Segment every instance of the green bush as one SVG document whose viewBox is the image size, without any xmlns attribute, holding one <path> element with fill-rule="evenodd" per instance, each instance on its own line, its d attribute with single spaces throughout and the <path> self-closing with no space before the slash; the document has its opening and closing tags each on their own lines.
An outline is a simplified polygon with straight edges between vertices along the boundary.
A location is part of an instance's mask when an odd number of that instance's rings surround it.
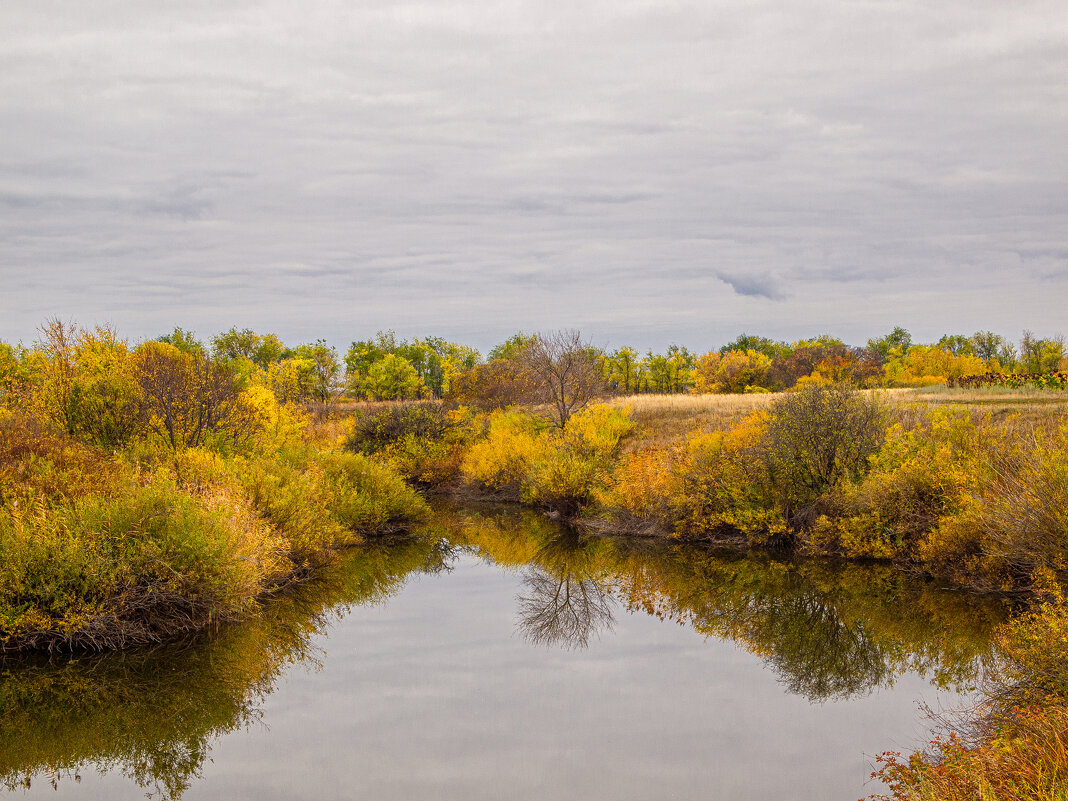
<svg viewBox="0 0 1068 801">
<path fill-rule="evenodd" d="M 796 530 L 810 527 L 818 517 L 820 501 L 843 481 L 857 479 L 867 471 L 869 457 L 882 445 L 886 429 L 886 414 L 881 405 L 845 384 L 808 383 L 801 389 L 785 394 L 769 406 L 763 439 L 754 455 L 765 463 L 769 487 L 791 527 Z"/>
<path fill-rule="evenodd" d="M 407 438 L 430 441 L 439 441 L 458 426 L 458 422 L 443 403 L 428 402 L 400 403 L 374 412 L 358 412 L 354 415 L 352 431 L 344 445 L 348 450 L 368 454 L 379 453 Z"/>
<path fill-rule="evenodd" d="M 361 454 L 325 452 L 318 454 L 316 460 L 330 489 L 330 496 L 326 507 L 335 519 L 349 531 L 364 534 L 382 534 L 400 529 L 425 518 L 430 511 L 423 499 L 403 482 L 398 475 L 387 467 L 376 463 Z"/>
<path fill-rule="evenodd" d="M 114 498 L 91 496 L 52 507 L 41 501 L 28 509 L 15 507 L 0 510 L 0 649 L 79 642 L 100 647 L 148 640 L 175 631 L 196 627 L 214 619 L 232 619 L 248 609 L 262 585 L 257 563 L 241 558 L 261 543 L 245 541 L 250 530 L 234 525 L 230 509 L 213 509 L 167 482 L 156 482 L 144 487 L 134 487 Z"/>
</svg>

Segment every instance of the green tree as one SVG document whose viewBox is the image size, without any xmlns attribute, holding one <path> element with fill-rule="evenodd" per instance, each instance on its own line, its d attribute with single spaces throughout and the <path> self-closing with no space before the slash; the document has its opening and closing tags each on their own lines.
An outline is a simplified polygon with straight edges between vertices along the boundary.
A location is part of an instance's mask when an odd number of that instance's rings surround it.
<svg viewBox="0 0 1068 801">
<path fill-rule="evenodd" d="M 763 354 L 771 359 L 779 358 L 788 354 L 791 349 L 787 343 L 771 339 L 767 337 L 742 333 L 733 341 L 723 346 L 718 350 L 721 355 L 733 351 L 745 352 L 750 350 Z"/>
<path fill-rule="evenodd" d="M 911 334 L 905 329 L 899 326 L 893 329 L 890 333 L 881 338 L 871 339 L 867 342 L 868 349 L 881 364 L 885 364 L 892 356 L 905 356 L 912 344 Z"/>
<path fill-rule="evenodd" d="M 1000 335 L 990 331 L 982 331 L 974 333 L 970 339 L 973 353 L 987 362 L 996 360 L 1005 368 L 1011 367 L 1017 359 L 1017 352 L 1015 346 Z"/>
<path fill-rule="evenodd" d="M 312 344 L 300 345 L 295 351 L 296 358 L 307 360 L 310 364 L 312 382 L 311 386 L 312 396 L 320 403 L 326 405 L 336 399 L 341 389 L 341 363 L 338 358 L 336 349 L 321 339 Z"/>
<path fill-rule="evenodd" d="M 274 363 L 293 356 L 294 352 L 286 346 L 280 338 L 272 333 L 260 335 L 249 329 L 231 329 L 212 338 L 212 351 L 216 359 L 225 360 L 246 359 L 265 371 Z"/>
<path fill-rule="evenodd" d="M 496 346 L 488 353 L 487 360 L 492 361 L 500 359 L 509 360 L 517 359 L 526 347 L 534 340 L 535 336 L 525 334 L 521 330 Z"/>
<path fill-rule="evenodd" d="M 622 347 L 605 357 L 606 379 L 626 395 L 637 391 L 640 368 L 640 356 L 632 347 Z"/>
<path fill-rule="evenodd" d="M 361 390 L 364 395 L 374 400 L 408 400 L 423 397 L 427 394 L 426 384 L 412 364 L 404 357 L 390 353 L 371 364 L 361 384 Z"/>
<path fill-rule="evenodd" d="M 1065 357 L 1065 340 L 1062 336 L 1045 339 L 1036 337 L 1031 331 L 1024 331 L 1020 349 L 1020 358 L 1026 372 L 1038 373 L 1057 371 Z"/>
<path fill-rule="evenodd" d="M 958 334 L 951 335 L 947 334 L 941 337 L 936 344 L 937 348 L 947 351 L 955 355 L 975 355 L 973 338 Z"/>
<path fill-rule="evenodd" d="M 195 336 L 194 332 L 186 330 L 176 326 L 171 333 L 158 337 L 157 341 L 163 342 L 171 345 L 183 352 L 193 354 L 205 352 L 205 345 Z"/>
</svg>

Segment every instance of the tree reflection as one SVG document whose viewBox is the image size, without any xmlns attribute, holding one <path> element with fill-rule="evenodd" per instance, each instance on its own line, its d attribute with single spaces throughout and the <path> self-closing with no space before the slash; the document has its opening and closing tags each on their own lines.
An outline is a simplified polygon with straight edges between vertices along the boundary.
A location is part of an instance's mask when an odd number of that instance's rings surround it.
<svg viewBox="0 0 1068 801">
<path fill-rule="evenodd" d="M 519 596 L 518 628 L 529 642 L 535 645 L 558 645 L 571 649 L 587 648 L 592 636 L 605 629 L 611 629 L 613 618 L 611 597 L 597 582 L 589 578 L 582 578 L 572 573 L 554 574 L 538 569 L 530 569 L 523 578 L 524 593 Z"/>
<path fill-rule="evenodd" d="M 354 550 L 341 563 L 314 580 L 267 602 L 258 618 L 182 645 L 59 661 L 0 659 L 0 784 L 10 789 L 73 778 L 87 765 L 120 772 L 157 797 L 177 800 L 196 779 L 217 737 L 258 721 L 262 701 L 289 665 L 316 663 L 315 635 L 352 605 L 377 601 L 398 592 L 412 573 L 448 570 L 458 548 L 522 572 L 517 628 L 533 644 L 585 649 L 596 635 L 611 629 L 617 606 L 684 624 L 703 636 L 730 639 L 766 661 L 788 690 L 816 701 L 858 695 L 889 684 L 906 671 L 920 672 L 941 687 L 966 687 L 989 656 L 991 631 L 1004 615 L 999 605 L 908 578 L 891 567 L 720 553 L 670 543 L 586 537 L 538 516 L 514 510 L 440 511 L 421 539 Z"/>
<path fill-rule="evenodd" d="M 216 738 L 260 720 L 260 705 L 286 667 L 296 663 L 317 664 L 318 657 L 312 638 L 351 605 L 372 602 L 397 592 L 411 572 L 447 570 L 452 546 L 430 539 L 375 545 L 350 551 L 341 562 L 318 578 L 268 602 L 258 618 L 193 640 L 134 651 L 80 656 L 55 661 L 40 657 L 0 659 L 0 785 L 12 790 L 42 781 L 54 785 L 74 779 L 85 766 L 121 773 L 146 790 L 149 797 L 179 800 L 199 774 Z"/>
<path fill-rule="evenodd" d="M 550 538 L 541 546 L 522 579 L 523 590 L 518 597 L 518 629 L 529 642 L 535 645 L 556 645 L 569 649 L 587 648 L 591 638 L 603 630 L 610 630 L 613 623 L 613 602 L 607 582 L 595 576 L 588 556 L 577 533 L 565 529 Z"/>
<path fill-rule="evenodd" d="M 765 554 L 716 553 L 702 548 L 648 540 L 584 537 L 541 518 L 509 512 L 498 514 L 460 511 L 448 536 L 471 545 L 495 562 L 524 568 L 523 589 L 518 599 L 518 628 L 531 643 L 585 648 L 594 634 L 610 628 L 615 604 L 688 625 L 704 636 L 734 640 L 766 661 L 788 691 L 816 701 L 860 695 L 892 684 L 899 675 L 911 671 L 926 675 L 940 688 L 968 689 L 991 655 L 991 633 L 1006 611 L 998 602 L 946 591 L 933 584 L 908 577 L 888 565 L 837 564 L 827 560 L 781 559 Z"/>
</svg>

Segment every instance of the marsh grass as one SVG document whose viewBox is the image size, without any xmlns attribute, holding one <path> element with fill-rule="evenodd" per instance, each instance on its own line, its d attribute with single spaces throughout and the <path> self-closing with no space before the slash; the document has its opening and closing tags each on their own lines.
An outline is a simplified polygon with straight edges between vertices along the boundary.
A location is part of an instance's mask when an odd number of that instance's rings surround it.
<svg viewBox="0 0 1068 801">
<path fill-rule="evenodd" d="M 1007 423 L 1017 427 L 1045 427 L 1068 411 L 1068 392 L 1034 388 L 987 387 L 980 389 L 947 388 L 944 384 L 920 389 L 891 389 L 883 391 L 885 397 L 896 407 L 918 406 L 926 408 L 951 408 L 976 413 L 989 413 L 994 421 Z"/>
</svg>

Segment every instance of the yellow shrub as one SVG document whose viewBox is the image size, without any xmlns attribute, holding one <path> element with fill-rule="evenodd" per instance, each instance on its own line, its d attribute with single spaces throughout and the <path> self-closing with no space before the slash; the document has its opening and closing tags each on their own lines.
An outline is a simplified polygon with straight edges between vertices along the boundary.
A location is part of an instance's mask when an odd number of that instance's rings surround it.
<svg viewBox="0 0 1068 801">
<path fill-rule="evenodd" d="M 676 506 L 681 492 L 681 484 L 674 464 L 677 451 L 659 448 L 624 456 L 622 460 L 616 467 L 609 483 L 594 493 L 597 505 L 622 523 L 643 524 L 648 527 L 669 531 L 674 530 L 677 520 Z"/>
<path fill-rule="evenodd" d="M 787 523 L 778 507 L 766 493 L 767 479 L 763 462 L 754 457 L 754 451 L 762 440 L 767 420 L 767 412 L 753 412 L 736 427 L 726 432 L 699 433 L 690 438 L 676 467 L 681 490 L 679 504 L 682 514 L 676 526 L 676 533 L 683 537 L 713 537 L 743 535 L 748 542 L 755 544 L 766 543 L 788 534 Z"/>
<path fill-rule="evenodd" d="M 242 392 L 225 428 L 229 430 L 244 428 L 252 446 L 262 451 L 273 452 L 298 446 L 302 442 L 308 419 L 306 412 L 291 404 L 280 404 L 272 390 L 260 384 L 252 384 Z"/>
<path fill-rule="evenodd" d="M 535 461 L 547 457 L 554 445 L 554 438 L 548 435 L 548 422 L 531 414 L 516 411 L 506 412 L 497 411 L 490 414 L 485 438 L 473 444 L 468 450 L 463 460 L 462 469 L 465 478 L 487 489 L 506 493 L 518 498 L 524 479 L 528 476 Z"/>
<path fill-rule="evenodd" d="M 611 468 L 618 456 L 622 439 L 634 429 L 628 411 L 599 404 L 571 416 L 563 431 L 549 427 L 543 419 L 521 412 L 494 412 L 490 417 L 485 438 L 470 447 L 463 461 L 462 470 L 467 479 L 485 488 L 504 493 L 530 504 L 539 505 L 570 514 L 588 502 L 607 482 Z"/>
</svg>

